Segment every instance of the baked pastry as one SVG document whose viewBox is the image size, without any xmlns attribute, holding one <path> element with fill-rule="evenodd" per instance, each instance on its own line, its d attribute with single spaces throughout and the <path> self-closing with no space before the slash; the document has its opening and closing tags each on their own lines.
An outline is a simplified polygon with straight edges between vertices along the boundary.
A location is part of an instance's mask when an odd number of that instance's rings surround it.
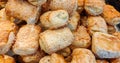
<svg viewBox="0 0 120 63">
<path fill-rule="evenodd" d="M 84 9 L 84 4 L 85 0 L 78 0 L 78 6 L 77 10 L 80 14 Z"/>
<path fill-rule="evenodd" d="M 98 16 L 92 17 L 94 16 L 89 16 L 91 17 L 88 17 L 87 21 L 88 23 L 88 27 L 87 25 L 88 29 L 88 30 L 90 34 L 91 35 L 96 32 L 99 32 L 108 33 L 107 30 L 108 30 L 107 25 L 105 21 L 102 17 Z"/>
<path fill-rule="evenodd" d="M 100 58 L 108 58 L 108 59 L 112 58 L 116 58 L 120 57 L 120 40 L 115 36 L 108 34 L 100 32 L 97 32 L 93 34 L 92 39 L 92 50 L 94 53 L 95 54 Z"/>
<path fill-rule="evenodd" d="M 29 0 L 27 1 L 33 5 L 38 6 L 40 6 L 46 2 L 48 0 Z"/>
<path fill-rule="evenodd" d="M 40 34 L 40 38 L 39 41 L 41 49 L 45 51 L 46 53 L 51 54 L 58 51 L 59 50 L 63 49 L 70 45 L 72 42 L 74 38 L 72 33 L 69 28 L 65 28 L 67 27 L 55 30 L 47 30 Z"/>
<path fill-rule="evenodd" d="M 4 54 L 8 52 L 9 51 L 11 47 L 14 42 L 15 38 L 15 35 L 17 31 L 15 30 L 17 30 L 17 26 L 12 22 L 8 21 L 0 21 L 0 54 Z"/>
<path fill-rule="evenodd" d="M 39 50 L 34 54 L 25 56 L 21 56 L 23 62 L 26 63 L 38 63 L 40 59 L 44 56 L 45 56 L 45 53 L 44 52 L 40 50 L 39 52 Z"/>
<path fill-rule="evenodd" d="M 107 23 L 110 25 L 114 26 L 116 30 L 116 31 L 120 31 L 119 27 L 120 28 L 119 24 L 120 26 L 120 14 L 113 6 L 109 5 L 105 5 L 104 7 L 104 11 L 103 11 L 102 15 Z"/>
<path fill-rule="evenodd" d="M 68 22 L 69 15 L 68 15 L 67 11 L 63 10 L 59 10 L 55 11 L 49 11 L 45 13 L 40 17 L 40 21 L 43 26 L 47 28 L 55 29 L 66 25 Z"/>
<path fill-rule="evenodd" d="M 96 16 L 97 15 L 101 14 L 103 12 L 103 8 L 105 4 L 102 0 L 85 0 L 85 6 L 84 7 L 86 12 L 90 15 Z"/>
<path fill-rule="evenodd" d="M 69 18 L 67 27 L 68 27 L 73 31 L 75 31 L 76 30 L 78 25 L 80 22 L 80 16 L 78 12 L 74 12 L 72 16 Z"/>
<path fill-rule="evenodd" d="M 16 63 L 13 57 L 11 57 L 7 55 L 0 55 L 0 63 Z"/>
<path fill-rule="evenodd" d="M 105 5 L 104 8 L 104 10 L 102 14 L 103 17 L 109 25 L 114 25 L 119 24 L 120 20 L 120 14 L 113 6 L 109 5 Z"/>
<path fill-rule="evenodd" d="M 71 63 L 96 63 L 96 61 L 95 57 L 91 51 L 87 49 L 81 48 L 76 48 L 78 49 L 74 49 L 72 55 L 72 59 Z"/>
<path fill-rule="evenodd" d="M 50 7 L 48 7 L 52 10 L 59 10 L 60 9 L 65 10 L 71 15 L 73 15 L 71 14 L 77 10 L 77 0 L 50 0 Z"/>
<path fill-rule="evenodd" d="M 54 53 L 50 56 L 46 56 L 42 58 L 39 62 L 40 63 L 67 63 L 64 58 L 64 57 L 58 54 Z"/>
<path fill-rule="evenodd" d="M 23 20 L 24 20 L 29 24 L 35 24 L 37 21 L 39 17 L 39 12 L 40 14 L 39 10 L 41 10 L 35 6 L 32 5 L 25 1 L 21 0 L 8 0 L 8 1 L 5 8 L 6 14 L 9 16 Z"/>
<path fill-rule="evenodd" d="M 74 32 L 73 33 L 73 34 L 75 38 L 73 42 L 72 41 L 72 46 L 76 47 L 77 48 L 82 48 L 80 47 L 84 48 L 88 48 L 91 44 L 91 39 L 89 33 L 88 33 L 86 28 L 83 26 L 78 26 L 78 29 Z"/>
<path fill-rule="evenodd" d="M 13 46 L 13 52 L 19 55 L 30 55 L 35 53 L 35 51 L 36 53 L 39 47 L 39 39 L 40 27 L 36 25 L 24 25 L 26 26 L 22 26 L 17 34 L 16 41 L 14 45 Z"/>
<path fill-rule="evenodd" d="M 96 63 L 110 63 L 106 60 L 96 60 Z"/>
</svg>

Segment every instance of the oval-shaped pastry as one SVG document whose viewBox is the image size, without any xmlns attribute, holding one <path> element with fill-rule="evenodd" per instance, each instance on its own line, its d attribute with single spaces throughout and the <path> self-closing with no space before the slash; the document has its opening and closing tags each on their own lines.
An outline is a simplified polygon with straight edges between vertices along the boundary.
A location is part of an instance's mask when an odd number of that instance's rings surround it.
<svg viewBox="0 0 120 63">
<path fill-rule="evenodd" d="M 13 46 L 13 52 L 19 55 L 30 55 L 35 53 L 35 51 L 36 53 L 39 47 L 39 39 L 40 27 L 36 25 L 24 25 L 26 26 L 22 26 L 18 32 L 17 35 L 15 44 Z"/>
<path fill-rule="evenodd" d="M 38 20 L 40 12 L 39 13 L 40 8 L 37 7 L 32 5 L 26 1 L 24 0 L 8 0 L 8 1 L 5 8 L 6 14 L 9 16 L 20 19 L 21 20 L 23 20 L 27 22 L 27 24 L 35 24 Z"/>
<path fill-rule="evenodd" d="M 76 48 L 78 49 L 74 49 L 72 55 L 72 59 L 71 63 L 96 63 L 96 60 L 94 55 L 90 50 L 81 48 Z"/>
<path fill-rule="evenodd" d="M 105 5 L 104 8 L 104 10 L 102 14 L 103 17 L 108 24 L 114 26 L 116 30 L 116 31 L 120 31 L 120 15 L 119 11 L 116 10 L 113 6 L 109 5 Z"/>
<path fill-rule="evenodd" d="M 49 11 L 45 13 L 40 17 L 40 21 L 43 26 L 47 28 L 55 29 L 66 25 L 68 22 L 69 15 L 68 14 L 65 10 L 58 10 L 56 11 Z"/>
<path fill-rule="evenodd" d="M 59 50 L 63 49 L 70 45 L 72 42 L 74 38 L 72 33 L 69 28 L 60 28 L 62 29 L 52 30 L 47 30 L 40 34 L 40 38 L 39 41 L 41 49 L 45 51 L 46 53 L 51 54 L 58 51 Z"/>
<path fill-rule="evenodd" d="M 85 6 L 84 7 L 86 12 L 90 15 L 96 16 L 97 15 L 101 14 L 103 12 L 103 8 L 105 4 L 102 0 L 85 0 Z"/>
<path fill-rule="evenodd" d="M 90 34 L 91 35 L 96 32 L 99 32 L 108 33 L 107 29 L 108 31 L 107 25 L 104 19 L 100 16 L 94 16 L 96 17 L 91 16 L 90 17 L 89 16 L 87 20 L 88 24 L 88 27 L 87 25 L 88 29 L 88 30 Z"/>
</svg>

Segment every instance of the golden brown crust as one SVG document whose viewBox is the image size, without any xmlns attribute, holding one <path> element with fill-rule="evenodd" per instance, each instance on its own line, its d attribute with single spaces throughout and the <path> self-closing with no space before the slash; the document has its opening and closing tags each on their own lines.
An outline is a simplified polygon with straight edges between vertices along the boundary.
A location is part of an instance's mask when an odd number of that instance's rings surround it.
<svg viewBox="0 0 120 63">
<path fill-rule="evenodd" d="M 14 18 L 6 15 L 5 8 L 4 8 L 0 10 L 0 20 L 8 20 L 12 22 L 14 21 Z"/>
<path fill-rule="evenodd" d="M 71 63 L 96 63 L 95 57 L 91 51 L 87 49 L 77 48 L 78 49 L 74 49 L 72 55 L 72 59 Z"/>
<path fill-rule="evenodd" d="M 16 63 L 14 59 L 14 58 L 11 57 L 6 55 L 0 55 L 0 63 Z"/>
<path fill-rule="evenodd" d="M 29 55 L 35 53 L 38 49 L 38 45 L 39 47 L 38 43 L 39 39 L 39 35 L 40 31 L 41 31 L 39 26 L 35 25 L 26 25 L 22 27 L 21 27 L 18 33 L 17 34 L 16 41 L 13 47 L 14 54 L 15 53 L 21 55 Z"/>
<path fill-rule="evenodd" d="M 64 57 L 58 54 L 54 53 L 50 56 L 46 56 L 41 59 L 39 63 L 67 63 L 64 58 Z"/>
<path fill-rule="evenodd" d="M 6 5 L 5 10 L 7 15 L 13 17 L 23 20 L 24 20 L 29 24 L 35 24 L 37 21 L 39 17 L 39 8 L 37 8 L 37 7 L 32 5 L 25 1 L 21 0 L 8 0 L 7 4 Z"/>
<path fill-rule="evenodd" d="M 116 32 L 112 34 L 117 37 L 118 37 L 119 40 L 120 38 L 120 32 Z"/>
<path fill-rule="evenodd" d="M 34 54 L 25 56 L 21 56 L 23 62 L 28 63 L 38 63 L 40 59 L 44 56 L 45 56 L 45 54 L 41 49 L 39 52 L 39 50 Z"/>
<path fill-rule="evenodd" d="M 53 10 L 57 10 L 62 9 L 68 11 L 69 14 L 72 14 L 75 10 L 76 12 L 77 6 L 77 0 L 51 0 L 50 3 L 50 9 Z"/>
<path fill-rule="evenodd" d="M 54 63 L 67 63 L 64 58 L 64 57 L 55 53 L 51 55 L 51 61 L 49 62 Z"/>
<path fill-rule="evenodd" d="M 116 58 L 120 57 L 120 40 L 115 36 L 108 34 L 100 32 L 97 32 L 93 34 L 92 41 L 92 51 L 100 58 Z"/>
<path fill-rule="evenodd" d="M 43 26 L 50 29 L 57 29 L 57 28 L 65 26 L 68 22 L 69 15 L 68 15 L 67 11 L 63 10 L 57 10 L 55 11 L 49 11 L 45 13 L 40 17 L 40 21 Z"/>
<path fill-rule="evenodd" d="M 102 2 L 104 1 L 98 0 L 85 0 L 85 7 L 84 7 L 86 11 L 89 15 L 94 15 L 95 16 L 101 14 L 103 11 L 103 6 L 106 5 Z"/>
<path fill-rule="evenodd" d="M 120 13 L 112 6 L 110 5 L 106 5 L 104 6 L 104 10 L 102 14 L 102 15 L 106 21 L 109 25 L 114 25 L 120 22 Z M 114 19 L 117 19 L 115 18 L 119 18 L 117 21 L 114 21 Z"/>
<path fill-rule="evenodd" d="M 78 29 L 74 32 L 73 33 L 75 37 L 74 41 L 72 43 L 73 46 L 79 48 L 80 47 L 84 48 L 88 48 L 91 44 L 91 39 L 89 33 L 88 33 L 86 28 L 83 26 L 78 26 Z"/>
<path fill-rule="evenodd" d="M 87 25 L 88 29 L 88 30 L 90 34 L 91 35 L 96 32 L 98 32 L 109 33 L 107 32 L 108 28 L 107 30 L 107 25 L 104 19 L 100 16 L 94 16 L 96 17 L 91 16 L 90 17 L 89 16 L 87 20 L 88 24 L 88 27 Z"/>
<path fill-rule="evenodd" d="M 40 38 L 39 41 L 41 49 L 45 51 L 46 53 L 51 54 L 57 51 L 65 48 L 71 44 L 74 39 L 73 35 L 69 28 L 65 27 L 66 28 L 63 28 L 55 30 L 47 30 L 40 34 Z"/>
</svg>

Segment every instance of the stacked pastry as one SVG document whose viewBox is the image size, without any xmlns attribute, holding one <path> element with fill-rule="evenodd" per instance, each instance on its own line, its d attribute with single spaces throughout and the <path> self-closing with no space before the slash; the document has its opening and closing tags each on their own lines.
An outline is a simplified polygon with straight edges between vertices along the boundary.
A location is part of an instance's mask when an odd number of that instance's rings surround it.
<svg viewBox="0 0 120 63">
<path fill-rule="evenodd" d="M 0 0 L 0 3 L 6 3 L 4 4 L 0 4 L 1 9 L 0 12 L 0 63 L 120 63 L 120 14 L 113 6 L 106 4 L 104 0 L 7 0 L 9 1 L 4 0 Z"/>
</svg>

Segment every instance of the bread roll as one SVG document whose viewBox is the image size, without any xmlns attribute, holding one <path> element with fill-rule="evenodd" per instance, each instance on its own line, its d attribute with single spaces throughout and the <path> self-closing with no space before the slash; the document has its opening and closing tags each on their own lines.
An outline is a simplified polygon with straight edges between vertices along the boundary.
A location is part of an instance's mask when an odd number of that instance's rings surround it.
<svg viewBox="0 0 120 63">
<path fill-rule="evenodd" d="M 16 63 L 13 57 L 11 57 L 7 55 L 0 55 L 0 63 Z"/>
<path fill-rule="evenodd" d="M 87 20 L 88 24 L 88 30 L 90 34 L 91 35 L 96 32 L 100 32 L 107 33 L 107 29 L 108 31 L 107 26 L 107 25 L 105 21 L 102 17 L 98 16 L 95 17 L 91 16 L 90 17 L 89 16 Z"/>
<path fill-rule="evenodd" d="M 37 8 L 37 7 L 32 5 L 25 1 L 21 0 L 8 0 L 8 1 L 5 8 L 6 12 L 7 15 L 13 17 L 23 20 L 24 20 L 29 24 L 35 24 L 37 21 L 39 17 L 39 8 Z"/>
<path fill-rule="evenodd" d="M 50 0 L 50 7 L 48 7 L 52 10 L 59 10 L 60 9 L 65 10 L 71 15 L 73 15 L 71 14 L 77 10 L 77 0 Z"/>
<path fill-rule="evenodd" d="M 103 11 L 102 15 L 106 21 L 109 25 L 115 25 L 120 23 L 120 14 L 113 6 L 109 5 L 105 5 L 104 7 L 104 11 Z"/>
<path fill-rule="evenodd" d="M 46 2 L 48 0 L 29 0 L 27 1 L 33 5 L 38 6 L 40 6 Z"/>
<path fill-rule="evenodd" d="M 71 44 L 74 38 L 72 32 L 71 33 L 70 29 L 66 28 L 60 28 L 62 29 L 54 30 L 47 30 L 40 34 L 40 40 L 39 41 L 41 49 L 45 51 L 46 53 L 51 54 L 57 51 L 65 48 Z"/>
<path fill-rule="evenodd" d="M 40 63 L 67 63 L 64 58 L 64 57 L 55 53 L 54 53 L 50 56 L 46 56 L 42 58 L 39 62 Z"/>
<path fill-rule="evenodd" d="M 80 47 L 84 48 L 88 48 L 91 44 L 91 39 L 89 33 L 88 33 L 86 28 L 83 26 L 78 26 L 78 27 L 77 31 L 73 32 L 73 34 L 75 37 L 74 41 L 72 42 L 72 46 L 77 47 L 75 48 L 80 48 Z"/>
<path fill-rule="evenodd" d="M 100 58 L 110 58 L 108 59 L 112 58 L 116 58 L 120 57 L 120 40 L 115 36 L 100 32 L 97 32 L 93 34 L 92 41 L 92 50 L 94 53 L 95 54 Z"/>
<path fill-rule="evenodd" d="M 116 30 L 116 31 L 120 31 L 120 14 L 113 6 L 109 5 L 105 5 L 104 8 L 104 13 L 103 11 L 102 15 L 108 24 L 114 26 Z"/>
<path fill-rule="evenodd" d="M 90 15 L 96 16 L 97 15 L 101 14 L 103 12 L 103 8 L 105 4 L 103 1 L 99 0 L 85 0 L 85 6 L 84 7 L 86 12 Z"/>
<path fill-rule="evenodd" d="M 37 52 L 39 45 L 38 41 L 39 43 L 39 39 L 40 27 L 35 25 L 26 25 L 22 27 L 21 27 L 17 35 L 15 45 L 14 43 L 13 49 L 14 53 L 18 54 L 19 55 L 30 55 L 35 53 L 36 52 Z"/>
<path fill-rule="evenodd" d="M 10 49 L 13 43 L 14 43 L 16 30 L 17 29 L 15 24 L 9 21 L 0 21 L 0 54 L 3 54 L 7 53 Z"/>
<path fill-rule="evenodd" d="M 68 19 L 69 17 L 68 13 L 64 10 L 59 10 L 55 11 L 49 11 L 45 13 L 40 17 L 40 21 L 43 26 L 47 28 L 54 29 L 64 26 L 68 23 Z"/>
<path fill-rule="evenodd" d="M 74 14 L 69 18 L 68 25 L 67 26 L 73 31 L 75 31 L 76 30 L 78 25 L 80 22 L 80 16 L 78 12 L 74 12 Z"/>
<path fill-rule="evenodd" d="M 87 49 L 79 48 L 75 49 L 74 48 L 72 55 L 73 58 L 72 59 L 71 63 L 96 63 L 95 57 L 91 51 Z"/>
</svg>

